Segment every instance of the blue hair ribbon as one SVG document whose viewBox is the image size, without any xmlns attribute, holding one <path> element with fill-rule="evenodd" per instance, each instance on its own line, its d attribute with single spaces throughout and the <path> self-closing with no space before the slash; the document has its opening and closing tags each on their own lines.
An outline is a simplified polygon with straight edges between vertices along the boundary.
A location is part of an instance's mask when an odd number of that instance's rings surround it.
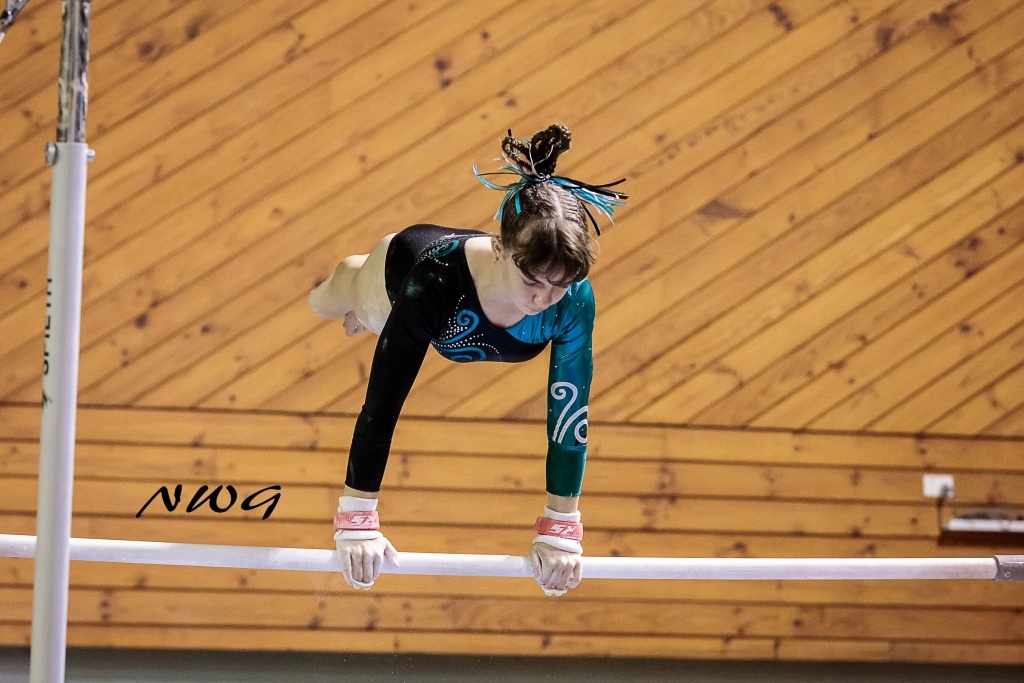
<svg viewBox="0 0 1024 683">
<path fill-rule="evenodd" d="M 535 174 L 525 171 L 505 158 L 506 164 L 498 171 L 490 173 L 481 173 L 475 165 L 473 171 L 478 180 L 488 188 L 505 192 L 505 196 L 499 206 L 494 219 L 500 221 L 508 203 L 512 200 L 517 213 L 522 212 L 519 194 L 524 187 L 545 182 L 551 182 L 565 189 L 582 202 L 583 209 L 594 226 L 599 237 L 602 232 L 595 217 L 588 205 L 605 215 L 614 224 L 613 214 L 616 206 L 624 206 L 627 195 L 608 189 L 625 181 L 625 177 L 615 182 L 599 185 L 589 184 L 564 176 Z M 517 175 L 519 180 L 505 185 L 497 184 L 484 177 L 491 175 Z"/>
</svg>

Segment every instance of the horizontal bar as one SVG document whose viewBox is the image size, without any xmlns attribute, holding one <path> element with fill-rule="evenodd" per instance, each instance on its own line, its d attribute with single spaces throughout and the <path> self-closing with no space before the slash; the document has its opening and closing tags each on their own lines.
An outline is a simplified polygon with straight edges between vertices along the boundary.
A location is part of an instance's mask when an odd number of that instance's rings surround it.
<svg viewBox="0 0 1024 683">
<path fill-rule="evenodd" d="M 1024 521 L 1018 520 L 992 519 L 974 519 L 952 518 L 945 523 L 945 530 L 954 531 L 993 533 L 1017 533 L 1024 534 Z"/>
<path fill-rule="evenodd" d="M 620 579 L 799 580 L 824 580 L 983 579 L 1024 580 L 1024 556 L 1001 556 L 997 558 L 785 558 L 633 558 L 584 556 L 583 572 L 586 578 Z M 342 570 L 335 550 L 189 544 L 139 541 L 72 538 L 71 543 L 71 560 L 143 564 L 335 572 Z M 382 572 L 396 574 L 508 577 L 532 577 L 532 573 L 524 556 L 402 552 L 397 566 L 387 561 Z M 35 557 L 35 536 L 0 534 L 0 556 L 27 558 Z"/>
</svg>

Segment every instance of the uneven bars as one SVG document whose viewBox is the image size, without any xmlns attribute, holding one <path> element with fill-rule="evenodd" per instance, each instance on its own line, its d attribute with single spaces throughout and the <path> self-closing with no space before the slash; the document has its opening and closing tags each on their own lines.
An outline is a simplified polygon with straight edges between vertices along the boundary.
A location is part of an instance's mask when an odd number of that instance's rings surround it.
<svg viewBox="0 0 1024 683">
<path fill-rule="evenodd" d="M 583 557 L 584 577 L 594 579 L 806 580 L 854 580 L 957 579 L 1024 580 L 1024 555 L 979 558 L 662 558 Z M 333 550 L 190 544 L 138 541 L 72 538 L 71 543 L 71 560 L 138 564 L 338 572 L 342 569 L 337 554 Z M 386 561 L 382 572 L 394 574 L 508 577 L 533 577 L 525 556 L 402 552 L 399 567 Z M 0 557 L 32 558 L 35 554 L 35 536 L 0 534 Z"/>
</svg>

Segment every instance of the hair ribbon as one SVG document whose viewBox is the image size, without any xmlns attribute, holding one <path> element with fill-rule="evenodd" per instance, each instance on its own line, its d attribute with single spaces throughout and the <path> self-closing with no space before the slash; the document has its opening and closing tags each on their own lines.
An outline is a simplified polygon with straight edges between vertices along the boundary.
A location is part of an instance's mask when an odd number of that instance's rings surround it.
<svg viewBox="0 0 1024 683">
<path fill-rule="evenodd" d="M 500 221 L 506 207 L 511 199 L 517 213 L 521 213 L 520 192 L 525 187 L 546 182 L 551 182 L 565 189 L 582 202 L 583 208 L 600 237 L 601 231 L 596 219 L 588 205 L 605 215 L 614 224 L 613 214 L 616 206 L 624 206 L 628 195 L 609 189 L 625 181 L 625 178 L 608 184 L 594 185 L 564 176 L 540 174 L 526 171 L 503 156 L 496 161 L 504 160 L 506 164 L 498 171 L 490 173 L 481 173 L 475 165 L 473 171 L 478 180 L 488 188 L 506 192 L 493 219 Z M 506 185 L 497 184 L 484 177 L 491 175 L 518 175 L 518 180 Z"/>
</svg>

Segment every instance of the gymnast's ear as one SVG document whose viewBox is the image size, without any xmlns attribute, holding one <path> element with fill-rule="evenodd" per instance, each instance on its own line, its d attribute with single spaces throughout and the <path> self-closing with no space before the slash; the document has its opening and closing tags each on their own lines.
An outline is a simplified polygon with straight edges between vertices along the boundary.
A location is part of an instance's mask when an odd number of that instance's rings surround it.
<svg viewBox="0 0 1024 683">
<path fill-rule="evenodd" d="M 496 260 L 498 260 L 502 257 L 504 249 L 503 245 L 502 245 L 500 236 L 496 235 L 491 235 L 491 248 Z"/>
</svg>

